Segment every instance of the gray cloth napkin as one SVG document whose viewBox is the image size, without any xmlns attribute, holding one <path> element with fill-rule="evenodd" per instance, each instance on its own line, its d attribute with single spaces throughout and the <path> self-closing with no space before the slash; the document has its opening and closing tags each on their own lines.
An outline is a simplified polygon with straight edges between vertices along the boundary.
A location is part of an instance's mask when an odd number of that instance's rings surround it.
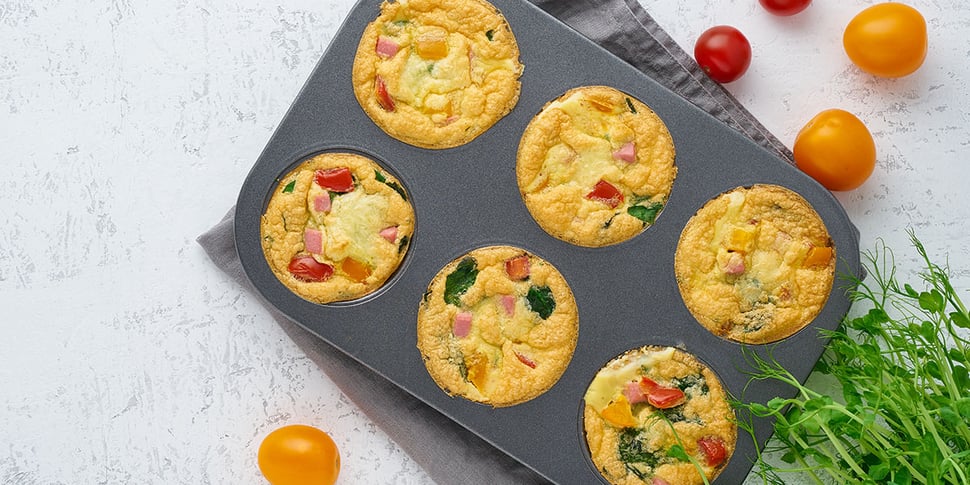
<svg viewBox="0 0 970 485">
<path fill-rule="evenodd" d="M 548 483 L 545 479 L 445 416 L 384 379 L 355 360 L 297 325 L 267 304 L 276 321 L 293 340 L 348 397 L 439 484 L 513 484 Z M 530 0 L 538 6 L 717 118 L 788 161 L 792 160 L 791 152 L 770 133 L 721 86 L 706 76 L 689 55 L 674 42 L 635 0 Z M 252 291 L 237 255 L 233 233 L 233 209 L 223 220 L 196 239 L 217 266 Z"/>
</svg>

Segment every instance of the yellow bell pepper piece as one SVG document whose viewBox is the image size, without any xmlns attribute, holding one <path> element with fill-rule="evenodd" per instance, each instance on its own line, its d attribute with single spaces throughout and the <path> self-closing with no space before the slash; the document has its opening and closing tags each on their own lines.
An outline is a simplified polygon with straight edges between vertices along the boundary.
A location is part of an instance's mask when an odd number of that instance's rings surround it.
<svg viewBox="0 0 970 485">
<path fill-rule="evenodd" d="M 741 252 L 749 252 L 750 248 L 755 236 L 756 226 L 750 224 L 740 227 L 734 227 L 726 239 L 724 247 L 730 251 Z"/>
<path fill-rule="evenodd" d="M 807 268 L 819 266 L 827 266 L 831 260 L 833 255 L 833 251 L 832 247 L 822 246 L 824 247 L 812 246 L 809 250 L 804 261 L 803 261 L 802 266 Z"/>
<path fill-rule="evenodd" d="M 632 427 L 638 423 L 632 414 L 632 408 L 626 397 L 622 393 L 600 412 L 601 417 L 614 426 L 619 428 Z"/>
<path fill-rule="evenodd" d="M 479 390 L 483 390 L 487 376 L 487 368 L 488 360 L 486 356 L 478 352 L 476 352 L 465 358 L 465 363 L 467 371 L 468 380 Z"/>
<path fill-rule="evenodd" d="M 436 28 L 419 33 L 416 39 L 416 49 L 419 56 L 425 59 L 434 60 L 438 60 L 447 56 L 448 50 L 447 41 L 448 33 L 443 29 Z"/>
</svg>

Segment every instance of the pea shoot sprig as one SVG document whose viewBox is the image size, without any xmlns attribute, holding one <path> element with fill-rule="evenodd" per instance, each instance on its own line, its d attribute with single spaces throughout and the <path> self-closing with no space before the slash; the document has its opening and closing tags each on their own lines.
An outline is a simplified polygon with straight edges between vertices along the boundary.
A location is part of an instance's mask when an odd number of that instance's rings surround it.
<svg viewBox="0 0 970 485">
<path fill-rule="evenodd" d="M 842 395 L 833 397 L 807 387 L 775 361 L 749 353 L 754 369 L 751 379 L 782 381 L 797 391 L 792 398 L 774 398 L 764 403 L 734 403 L 754 416 L 774 418 L 774 437 L 765 450 L 767 456 L 780 456 L 781 466 L 761 455 L 755 466 L 765 483 L 785 483 L 782 474 L 800 473 L 821 484 L 824 478 L 839 483 L 890 484 L 970 484 L 970 376 L 967 369 L 970 362 L 970 314 L 951 284 L 948 269 L 932 262 L 918 238 L 910 231 L 910 239 L 924 265 L 919 275 L 925 289 L 919 290 L 898 281 L 893 251 L 880 242 L 873 251 L 863 253 L 869 278 L 857 283 L 850 295 L 854 303 L 870 307 L 859 317 L 846 317 L 838 329 L 823 333 L 830 341 L 814 372 L 837 383 Z"/>
</svg>

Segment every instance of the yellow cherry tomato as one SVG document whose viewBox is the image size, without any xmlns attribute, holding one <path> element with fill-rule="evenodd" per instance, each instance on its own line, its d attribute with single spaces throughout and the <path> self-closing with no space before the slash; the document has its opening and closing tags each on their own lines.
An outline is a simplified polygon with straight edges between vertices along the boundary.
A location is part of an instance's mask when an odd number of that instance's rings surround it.
<svg viewBox="0 0 970 485">
<path fill-rule="evenodd" d="M 303 425 L 288 425 L 275 430 L 265 437 L 258 450 L 258 465 L 265 478 L 273 485 L 331 485 L 336 481 L 340 467 L 340 457 L 335 443 L 328 434 L 314 427 Z"/>
<path fill-rule="evenodd" d="M 844 49 L 851 61 L 864 71 L 877 76 L 893 78 L 905 76 L 915 71 L 923 64 L 927 51 L 927 27 L 924 17 L 914 8 L 900 3 L 888 2 L 874 5 L 861 11 L 848 23 L 843 36 Z"/>
<path fill-rule="evenodd" d="M 794 142 L 793 151 L 796 164 L 801 170 L 830 190 L 841 191 L 855 189 L 864 183 L 874 170 L 876 157 L 875 145 L 872 136 L 864 123 L 851 113 L 840 109 L 831 109 L 820 112 L 799 131 Z"/>
</svg>

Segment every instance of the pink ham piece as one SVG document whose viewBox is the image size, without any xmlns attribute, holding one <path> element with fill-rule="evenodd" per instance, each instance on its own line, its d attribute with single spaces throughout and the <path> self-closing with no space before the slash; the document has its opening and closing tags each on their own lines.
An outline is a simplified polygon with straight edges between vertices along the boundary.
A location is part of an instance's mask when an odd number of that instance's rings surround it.
<svg viewBox="0 0 970 485">
<path fill-rule="evenodd" d="M 316 196 L 313 201 L 314 210 L 318 212 L 329 213 L 331 209 L 331 201 L 329 193 L 325 192 L 324 194 Z"/>
<path fill-rule="evenodd" d="M 636 160 L 636 151 L 635 146 L 633 141 L 626 143 L 617 150 L 612 155 L 614 159 L 623 161 L 629 163 L 634 163 Z"/>
<path fill-rule="evenodd" d="M 379 235 L 390 243 L 394 243 L 397 237 L 398 230 L 398 226 L 393 226 L 382 229 L 379 233 Z"/>
<path fill-rule="evenodd" d="M 435 125 L 440 127 L 447 126 L 451 124 L 459 119 L 459 115 L 452 115 L 439 122 L 438 121 Z"/>
<path fill-rule="evenodd" d="M 464 338 L 468 336 L 470 332 L 472 321 L 472 313 L 464 311 L 456 314 L 453 325 L 453 334 L 459 338 Z"/>
<path fill-rule="evenodd" d="M 387 58 L 393 57 L 398 51 L 400 47 L 395 41 L 383 36 L 379 36 L 376 45 L 376 52 L 380 57 Z"/>
<path fill-rule="evenodd" d="M 726 275 L 739 275 L 745 272 L 745 265 L 743 257 L 739 252 L 731 252 L 728 260 L 725 264 L 723 270 Z"/>
<path fill-rule="evenodd" d="M 647 397 L 638 381 L 628 382 L 623 391 L 624 396 L 625 396 L 630 404 L 634 404 L 648 401 Z"/>
<path fill-rule="evenodd" d="M 323 250 L 322 245 L 322 232 L 316 229 L 306 228 L 304 235 L 304 243 L 307 252 L 314 254 L 322 254 Z"/>
<path fill-rule="evenodd" d="M 500 295 L 500 301 L 501 305 L 506 315 L 510 317 L 514 316 L 515 310 L 515 297 L 511 295 Z"/>
<path fill-rule="evenodd" d="M 652 485 L 671 485 L 667 481 L 661 478 L 657 477 L 653 477 L 652 480 Z"/>
</svg>

